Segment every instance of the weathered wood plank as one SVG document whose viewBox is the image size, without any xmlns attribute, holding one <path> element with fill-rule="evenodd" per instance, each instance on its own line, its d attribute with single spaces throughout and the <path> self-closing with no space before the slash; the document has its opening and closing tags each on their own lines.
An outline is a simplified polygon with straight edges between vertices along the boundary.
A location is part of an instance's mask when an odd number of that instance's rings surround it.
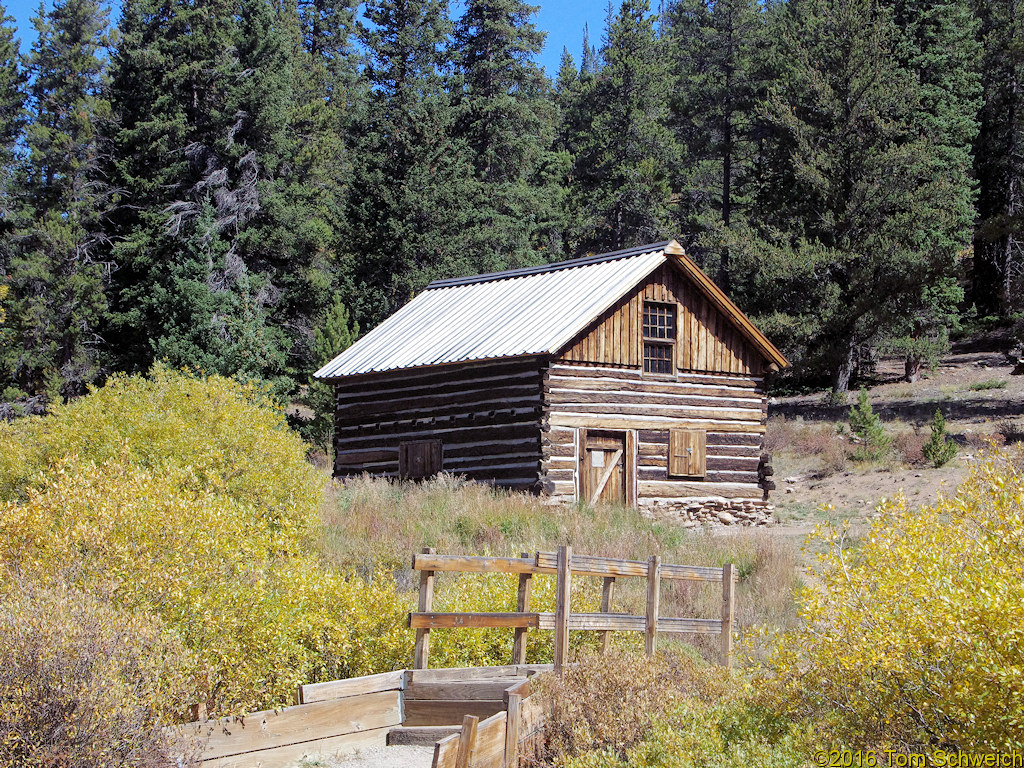
<svg viewBox="0 0 1024 768">
<path fill-rule="evenodd" d="M 439 741 L 435 745 L 432 768 L 455 768 L 460 741 L 461 731 Z"/>
<path fill-rule="evenodd" d="M 529 574 L 536 573 L 536 562 L 534 558 L 526 557 L 517 558 L 509 557 L 501 557 L 424 554 L 416 554 L 413 560 L 412 566 L 414 570 L 439 570 L 455 572 L 498 573 L 512 573 Z"/>
<path fill-rule="evenodd" d="M 506 628 L 523 627 L 536 628 L 538 624 L 537 614 L 533 613 L 436 613 L 424 612 L 409 614 L 409 627 L 419 629 L 454 628 Z"/>
<path fill-rule="evenodd" d="M 413 700 L 456 701 L 482 699 L 496 700 L 503 698 L 507 689 L 515 684 L 528 682 L 526 677 L 505 678 L 468 681 L 410 681 L 405 689 L 404 696 L 406 702 Z"/>
<path fill-rule="evenodd" d="M 639 483 L 639 492 L 641 497 L 648 498 L 667 498 L 710 497 L 737 498 L 760 500 L 762 493 L 760 487 L 752 483 L 723 483 L 696 481 L 669 481 L 643 480 Z"/>
<path fill-rule="evenodd" d="M 471 715 L 481 718 L 485 718 L 503 710 L 504 703 L 501 699 L 491 700 L 437 701 L 425 701 L 421 700 L 405 702 L 405 726 L 446 725 L 455 725 L 462 721 L 464 715 Z"/>
<path fill-rule="evenodd" d="M 443 668 L 423 670 L 408 670 L 407 684 L 415 682 L 466 681 L 474 681 L 504 678 L 517 678 L 551 670 L 552 664 L 531 664 L 527 665 L 508 665 L 484 667 L 450 668 Z M 509 680 L 510 685 L 515 681 Z"/>
<path fill-rule="evenodd" d="M 202 764 L 203 768 L 252 768 L 257 765 L 261 768 L 292 768 L 305 759 L 319 761 L 353 754 L 368 749 L 385 746 L 387 735 L 392 726 L 313 740 L 300 743 L 224 757 L 217 757 L 203 760 Z"/>
<path fill-rule="evenodd" d="M 202 758 L 206 760 L 275 747 L 287 746 L 312 740 L 401 725 L 400 693 L 397 689 L 333 700 L 295 706 L 283 709 L 253 713 L 243 718 L 227 718 L 182 726 L 186 735 L 197 735 L 208 738 Z"/>
<path fill-rule="evenodd" d="M 403 687 L 404 671 L 400 670 L 380 674 L 298 686 L 298 697 L 300 705 L 358 695 L 390 690 L 399 690 Z"/>
</svg>

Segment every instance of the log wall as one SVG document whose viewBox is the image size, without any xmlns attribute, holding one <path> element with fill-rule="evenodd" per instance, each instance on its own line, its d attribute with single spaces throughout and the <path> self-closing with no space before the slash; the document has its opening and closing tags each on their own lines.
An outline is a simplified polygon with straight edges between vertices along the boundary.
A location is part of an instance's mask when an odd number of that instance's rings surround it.
<svg viewBox="0 0 1024 768">
<path fill-rule="evenodd" d="M 655 271 L 648 279 L 602 315 L 585 334 L 569 346 L 562 354 L 563 361 L 589 363 L 640 368 L 642 361 L 641 340 L 643 300 L 679 304 L 677 316 L 676 361 L 679 370 L 760 375 L 764 363 L 763 356 L 732 323 L 679 268 L 667 263 Z"/>
<path fill-rule="evenodd" d="M 686 374 L 674 380 L 644 378 L 638 370 L 557 363 L 548 368 L 545 401 L 545 430 L 550 445 L 543 463 L 546 491 L 559 500 L 576 501 L 578 492 L 579 429 L 632 430 L 635 434 L 634 464 L 637 469 L 637 495 L 640 506 L 655 499 L 659 500 L 717 496 L 735 499 L 762 499 L 762 491 L 758 484 L 758 467 L 767 413 L 763 379 L 737 375 Z M 702 479 L 673 478 L 668 475 L 668 444 L 670 427 L 706 431 L 706 476 Z"/>
<path fill-rule="evenodd" d="M 543 412 L 543 375 L 540 360 L 534 359 L 509 361 L 479 362 L 351 377 L 335 385 L 335 477 L 349 477 L 366 472 L 376 476 L 397 477 L 399 472 L 399 446 L 404 441 L 435 440 L 442 441 L 442 470 L 480 481 L 520 490 L 538 490 L 542 458 L 540 424 Z"/>
</svg>

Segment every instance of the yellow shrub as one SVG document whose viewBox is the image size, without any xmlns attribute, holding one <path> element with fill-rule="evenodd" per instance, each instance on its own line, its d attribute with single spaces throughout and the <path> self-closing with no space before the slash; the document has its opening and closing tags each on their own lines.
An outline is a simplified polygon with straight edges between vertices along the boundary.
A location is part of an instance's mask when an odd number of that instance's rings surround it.
<svg viewBox="0 0 1024 768">
<path fill-rule="evenodd" d="M 76 585 L 87 591 L 109 591 L 116 604 L 133 611 L 159 616 L 195 652 L 202 665 L 199 693 L 212 712 L 244 711 L 287 702 L 299 683 L 402 667 L 412 646 L 403 624 L 409 601 L 398 593 L 392 579 L 380 577 L 369 582 L 325 571 L 314 555 L 304 554 L 292 534 L 265 524 L 250 506 L 219 494 L 198 490 L 186 470 L 155 472 L 117 462 L 103 465 L 71 461 L 55 465 L 20 504 L 10 502 L 0 509 L 0 554 L 8 568 L 43 583 Z"/>
<path fill-rule="evenodd" d="M 23 497 L 26 487 L 37 481 L 52 461 L 71 454 L 98 464 L 113 460 L 148 468 L 157 473 L 186 469 L 179 477 L 191 486 L 248 503 L 270 523 L 302 530 L 316 521 L 322 499 L 323 478 L 306 461 L 306 445 L 288 427 L 282 411 L 260 387 L 217 376 L 191 376 L 157 364 L 149 377 L 115 375 L 102 387 L 69 404 L 54 406 L 48 416 L 26 418 L 0 426 L 0 498 Z"/>
<path fill-rule="evenodd" d="M 434 610 L 444 612 L 516 612 L 518 576 L 510 574 L 463 574 L 439 577 L 435 591 Z M 483 666 L 511 664 L 515 630 L 504 629 L 470 629 L 436 630 L 431 631 L 430 664 L 437 667 Z M 540 612 L 553 612 L 555 608 L 555 577 L 542 575 L 532 578 L 530 610 Z M 553 632 L 530 630 L 527 634 L 527 663 L 551 663 L 553 659 Z M 577 612 L 599 610 L 600 590 L 578 578 L 573 580 L 572 607 Z M 571 632 L 570 637 L 571 648 L 575 650 L 596 645 L 597 635 L 592 632 Z"/>
<path fill-rule="evenodd" d="M 848 545 L 842 531 L 822 530 L 817 535 L 829 548 L 821 557 L 820 581 L 801 592 L 801 627 L 784 635 L 761 679 L 768 699 L 781 706 L 791 704 L 795 713 L 816 717 L 835 739 L 856 745 L 894 747 L 941 745 L 970 750 L 1024 749 L 1024 555 L 1024 451 L 985 456 L 951 498 L 941 498 L 936 505 L 911 510 L 902 496 L 880 508 L 880 516 L 857 547 Z"/>
<path fill-rule="evenodd" d="M 152 617 L 117 611 L 105 601 L 76 590 L 44 589 L 25 582 L 5 584 L 6 591 L 0 595 L 0 768 L 52 768 L 59 765 L 80 768 L 144 768 L 195 764 L 186 755 L 176 764 L 171 754 L 184 746 L 171 743 L 162 728 L 192 700 L 191 659 L 176 638 Z"/>
</svg>

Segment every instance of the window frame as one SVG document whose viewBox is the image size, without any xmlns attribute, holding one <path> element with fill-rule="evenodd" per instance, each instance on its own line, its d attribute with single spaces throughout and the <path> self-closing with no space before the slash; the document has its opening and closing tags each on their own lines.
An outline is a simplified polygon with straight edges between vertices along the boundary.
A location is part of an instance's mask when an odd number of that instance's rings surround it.
<svg viewBox="0 0 1024 768">
<path fill-rule="evenodd" d="M 640 347 L 640 366 L 642 375 L 661 378 L 678 378 L 678 366 L 676 361 L 678 332 L 678 304 L 674 302 L 651 300 L 644 298 L 642 302 L 641 310 Z M 662 336 L 648 335 L 648 306 L 666 309 L 670 311 L 672 336 Z M 649 344 L 668 351 L 668 371 L 656 371 L 648 369 L 648 359 L 647 350 Z"/>
</svg>

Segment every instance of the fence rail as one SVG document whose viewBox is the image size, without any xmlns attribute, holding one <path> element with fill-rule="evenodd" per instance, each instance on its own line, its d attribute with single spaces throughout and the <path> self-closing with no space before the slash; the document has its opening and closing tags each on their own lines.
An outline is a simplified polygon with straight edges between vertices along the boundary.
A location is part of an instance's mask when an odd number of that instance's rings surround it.
<svg viewBox="0 0 1024 768">
<path fill-rule="evenodd" d="M 719 568 L 661 563 L 659 556 L 653 556 L 646 562 L 572 554 L 571 547 L 560 547 L 557 552 L 523 553 L 521 557 L 485 557 L 436 554 L 430 547 L 413 557 L 412 568 L 420 572 L 419 610 L 409 614 L 409 626 L 417 630 L 414 667 L 422 670 L 429 666 L 429 634 L 431 629 L 474 628 L 507 628 L 514 629 L 513 664 L 525 664 L 526 633 L 531 629 L 555 630 L 554 651 L 555 669 L 559 672 L 566 662 L 569 631 L 596 631 L 602 633 L 602 649 L 607 649 L 611 631 L 631 631 L 645 633 L 645 649 L 649 655 L 655 652 L 659 634 L 720 634 L 721 664 L 731 667 L 736 573 L 732 563 Z M 516 612 L 433 612 L 434 579 L 437 572 L 507 573 L 520 575 Z M 722 606 L 720 619 L 665 617 L 660 615 L 660 584 L 664 579 L 722 584 Z M 645 616 L 612 612 L 615 580 L 624 577 L 646 578 L 647 582 L 647 599 Z M 572 612 L 570 604 L 571 580 L 575 576 L 603 578 L 601 611 L 597 613 Z M 539 574 L 556 576 L 556 609 L 554 613 L 530 611 L 531 578 Z"/>
</svg>

